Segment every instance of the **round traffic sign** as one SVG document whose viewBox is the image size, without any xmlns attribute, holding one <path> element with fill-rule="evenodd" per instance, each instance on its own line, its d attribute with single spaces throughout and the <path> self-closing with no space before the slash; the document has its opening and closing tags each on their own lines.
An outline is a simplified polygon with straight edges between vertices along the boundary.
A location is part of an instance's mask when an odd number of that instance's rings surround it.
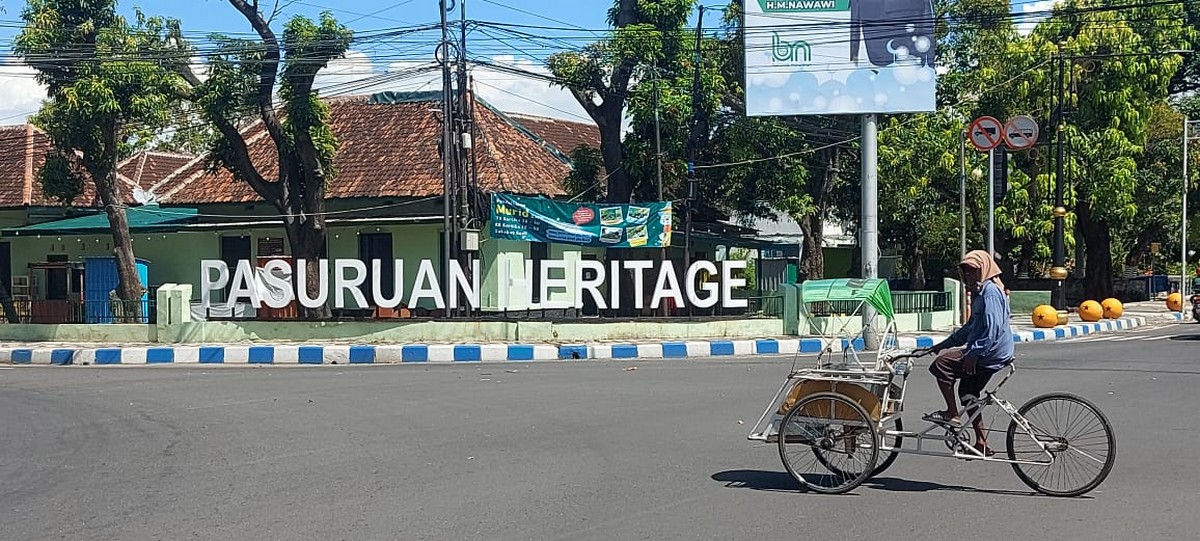
<svg viewBox="0 0 1200 541">
<path fill-rule="evenodd" d="M 1003 125 L 996 118 L 989 116 L 983 116 L 974 120 L 971 125 L 968 134 L 972 144 L 978 151 L 987 151 L 995 148 L 1003 141 Z"/>
<path fill-rule="evenodd" d="M 1038 139 L 1039 131 L 1037 123 L 1033 118 L 1027 115 L 1018 115 L 1009 119 L 1004 128 L 1004 139 L 1007 146 L 1012 150 L 1022 150 L 1030 148 L 1034 146 Z"/>
</svg>

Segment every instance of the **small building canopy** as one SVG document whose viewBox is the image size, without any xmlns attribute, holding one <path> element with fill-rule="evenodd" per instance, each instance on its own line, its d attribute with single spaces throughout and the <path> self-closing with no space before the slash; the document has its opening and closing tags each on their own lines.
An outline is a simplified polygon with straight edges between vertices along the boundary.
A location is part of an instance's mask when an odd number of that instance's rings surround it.
<svg viewBox="0 0 1200 541">
<path fill-rule="evenodd" d="M 197 222 L 198 209 L 177 207 L 161 208 L 156 205 L 147 205 L 127 208 L 126 212 L 131 232 L 174 231 L 178 226 Z M 15 236 L 39 234 L 104 234 L 111 231 L 107 214 L 102 211 L 81 216 L 4 229 L 0 232 L 4 236 Z"/>
<path fill-rule="evenodd" d="M 852 279 L 841 278 L 837 279 L 809 280 L 802 283 L 801 300 L 803 304 L 818 302 L 841 301 L 854 301 L 865 302 L 870 305 L 881 315 L 889 319 L 894 317 L 890 288 L 887 281 L 882 279 Z"/>
</svg>

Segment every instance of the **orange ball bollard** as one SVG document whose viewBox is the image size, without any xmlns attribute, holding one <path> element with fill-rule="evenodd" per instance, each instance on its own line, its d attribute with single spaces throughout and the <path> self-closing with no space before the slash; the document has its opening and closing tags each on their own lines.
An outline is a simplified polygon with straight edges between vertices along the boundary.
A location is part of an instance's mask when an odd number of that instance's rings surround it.
<svg viewBox="0 0 1200 541">
<path fill-rule="evenodd" d="M 1182 308 L 1182 297 L 1180 293 L 1176 292 L 1168 295 L 1166 302 L 1167 307 L 1171 311 L 1180 311 Z"/>
<path fill-rule="evenodd" d="M 1120 318 L 1123 314 L 1123 303 L 1115 298 L 1108 298 L 1101 302 L 1101 304 L 1103 311 L 1103 317 L 1107 319 L 1115 319 Z"/>
<path fill-rule="evenodd" d="M 1099 321 L 1103 315 L 1103 310 L 1100 304 L 1092 299 L 1084 302 L 1079 306 L 1078 314 L 1083 321 L 1090 322 Z"/>
<path fill-rule="evenodd" d="M 1033 310 L 1032 317 L 1034 325 L 1039 328 L 1053 328 L 1059 324 L 1058 312 L 1051 305 L 1040 305 Z"/>
</svg>

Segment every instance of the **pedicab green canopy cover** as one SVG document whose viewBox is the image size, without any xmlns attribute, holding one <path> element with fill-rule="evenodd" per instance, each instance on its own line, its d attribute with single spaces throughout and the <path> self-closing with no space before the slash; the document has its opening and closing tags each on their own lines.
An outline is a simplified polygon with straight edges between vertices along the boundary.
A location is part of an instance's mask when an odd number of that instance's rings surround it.
<svg viewBox="0 0 1200 541">
<path fill-rule="evenodd" d="M 863 301 L 873 307 L 877 313 L 890 319 L 894 317 L 890 289 L 886 280 L 879 279 L 825 279 L 821 280 L 809 280 L 802 283 L 801 299 L 802 303 L 841 301 Z"/>
</svg>

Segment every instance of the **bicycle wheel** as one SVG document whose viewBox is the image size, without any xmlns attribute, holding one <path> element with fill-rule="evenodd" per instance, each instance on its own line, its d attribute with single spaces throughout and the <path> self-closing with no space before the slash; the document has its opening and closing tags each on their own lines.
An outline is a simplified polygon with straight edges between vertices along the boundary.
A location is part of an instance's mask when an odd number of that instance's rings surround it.
<svg viewBox="0 0 1200 541">
<path fill-rule="evenodd" d="M 1109 421 L 1095 405 L 1080 397 L 1064 393 L 1052 393 L 1033 398 L 1019 409 L 1019 414 L 1028 424 L 1028 430 L 1022 429 L 1014 418 L 1007 429 L 1007 451 L 1009 459 L 1037 463 L 1011 464 L 1019 480 L 1038 492 L 1053 496 L 1078 496 L 1093 490 L 1103 482 L 1112 469 L 1116 454 L 1116 441 Z"/>
<path fill-rule="evenodd" d="M 806 488 L 821 493 L 836 494 L 848 492 L 866 480 L 873 473 L 878 457 L 878 439 L 874 422 L 859 404 L 838 393 L 818 393 L 801 399 L 783 418 L 779 431 L 778 445 L 781 459 L 790 475 Z"/>
</svg>

